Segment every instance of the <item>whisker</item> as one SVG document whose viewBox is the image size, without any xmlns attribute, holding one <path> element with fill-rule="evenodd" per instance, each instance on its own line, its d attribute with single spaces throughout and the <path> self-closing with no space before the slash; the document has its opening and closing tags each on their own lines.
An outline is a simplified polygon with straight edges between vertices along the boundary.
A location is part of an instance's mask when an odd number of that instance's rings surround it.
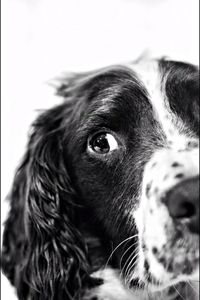
<svg viewBox="0 0 200 300">
<path fill-rule="evenodd" d="M 199 293 L 195 288 L 190 282 L 191 281 L 187 281 L 187 283 L 194 291 L 198 296 L 199 294 Z"/>
<path fill-rule="evenodd" d="M 138 242 L 138 241 L 134 243 L 133 243 L 123 254 L 120 260 L 120 270 L 122 266 L 122 261 L 127 252 L 134 246 L 139 243 Z"/>
<path fill-rule="evenodd" d="M 183 300 L 188 300 L 183 297 L 175 286 L 174 284 L 173 287 L 178 294 Z"/>
<path fill-rule="evenodd" d="M 132 257 L 127 267 L 126 266 L 125 276 L 128 276 L 132 267 L 136 264 L 134 263 L 131 267 L 131 265 L 133 262 L 136 257 L 137 259 L 138 254 L 139 256 L 139 251 L 134 255 L 136 256 Z"/>
<path fill-rule="evenodd" d="M 145 274 L 144 277 L 145 275 L 145 280 L 148 282 L 145 282 L 145 289 L 144 289 L 146 292 L 145 299 L 151 300 L 152 298 L 151 293 L 149 289 L 148 277 L 149 278 L 150 277 L 149 274 Z M 153 300 L 155 300 L 154 298 Z"/>
<path fill-rule="evenodd" d="M 131 271 L 138 261 L 136 258 L 140 255 L 139 254 L 139 252 L 137 253 L 133 256 L 133 255 L 131 256 L 128 262 L 128 266 L 124 269 L 126 270 L 123 270 L 122 274 L 122 276 L 124 271 L 124 273 L 125 281 L 126 285 L 128 280 L 129 282 L 129 278 L 128 277 Z M 133 265 L 132 262 L 136 259 L 136 260 Z"/>
<path fill-rule="evenodd" d="M 126 242 L 136 237 L 138 237 L 138 234 L 134 235 L 130 237 L 129 237 L 124 240 L 113 250 L 108 259 L 105 265 L 104 270 L 106 268 L 109 262 L 113 255 L 116 251 L 121 246 Z"/>
<path fill-rule="evenodd" d="M 133 250 L 133 254 L 132 252 L 131 255 L 127 258 L 126 262 L 123 267 L 120 273 L 120 278 L 124 277 L 123 276 L 123 274 L 126 269 L 126 265 L 130 262 L 131 258 L 135 255 L 137 249 L 136 248 L 134 252 Z M 136 262 L 135 262 L 133 266 L 134 266 Z"/>
<path fill-rule="evenodd" d="M 124 273 L 124 270 L 126 270 L 126 265 L 130 262 L 131 258 L 135 255 L 136 251 L 136 248 L 134 252 L 133 250 L 133 254 L 132 252 L 129 257 L 127 259 L 122 269 L 121 270 L 120 274 L 120 278 L 122 278 Z"/>
<path fill-rule="evenodd" d="M 122 275 L 126 269 L 127 264 L 129 264 L 129 263 L 132 258 L 136 253 L 138 249 L 136 247 L 133 252 L 129 255 L 124 265 L 123 266 L 122 271 Z"/>
</svg>

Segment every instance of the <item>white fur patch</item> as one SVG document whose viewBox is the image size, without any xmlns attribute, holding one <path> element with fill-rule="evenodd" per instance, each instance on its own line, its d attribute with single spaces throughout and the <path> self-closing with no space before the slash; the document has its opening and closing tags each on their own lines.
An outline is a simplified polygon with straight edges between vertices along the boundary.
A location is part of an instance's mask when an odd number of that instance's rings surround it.
<svg viewBox="0 0 200 300">
<path fill-rule="evenodd" d="M 102 278 L 104 281 L 104 283 L 96 288 L 92 289 L 85 294 L 84 300 L 88 300 L 94 298 L 92 297 L 97 297 L 98 300 L 136 300 L 141 299 L 136 296 L 123 285 L 119 278 L 119 276 L 118 272 L 113 269 L 107 268 L 106 269 L 97 271 L 97 272 L 93 274 L 93 277 Z"/>
<path fill-rule="evenodd" d="M 105 268 L 107 269 L 97 271 L 93 275 L 93 277 L 102 278 L 105 283 L 93 289 L 87 291 L 84 296 L 83 300 L 91 300 L 95 299 L 96 300 L 150 300 L 148 299 L 159 300 L 163 299 L 168 300 L 176 299 L 175 295 L 180 294 L 184 297 L 185 300 L 193 300 L 197 299 L 198 285 L 194 286 L 188 283 L 187 290 L 187 296 L 185 299 L 185 294 L 179 289 L 175 287 L 174 290 L 174 296 L 169 296 L 167 289 L 161 292 L 152 293 L 147 287 L 145 290 L 130 290 L 122 283 L 120 279 L 119 272 L 115 270 L 110 268 Z"/>
</svg>

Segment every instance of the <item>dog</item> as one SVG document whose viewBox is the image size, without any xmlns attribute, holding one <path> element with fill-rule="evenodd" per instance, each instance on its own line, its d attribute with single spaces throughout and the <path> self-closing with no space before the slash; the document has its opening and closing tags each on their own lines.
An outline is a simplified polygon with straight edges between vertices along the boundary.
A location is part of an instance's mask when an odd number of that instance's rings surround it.
<svg viewBox="0 0 200 300">
<path fill-rule="evenodd" d="M 136 62 L 104 68 L 97 71 L 66 75 L 59 82 L 55 92 L 65 100 L 56 106 L 41 113 L 32 125 L 26 152 L 16 172 L 12 189 L 9 195 L 10 211 L 4 228 L 2 255 L 2 270 L 15 287 L 19 300 L 77 300 L 194 299 L 191 288 L 189 297 L 187 290 L 187 281 L 199 281 L 199 67 L 190 64 L 162 58 L 160 59 L 142 59 Z"/>
</svg>

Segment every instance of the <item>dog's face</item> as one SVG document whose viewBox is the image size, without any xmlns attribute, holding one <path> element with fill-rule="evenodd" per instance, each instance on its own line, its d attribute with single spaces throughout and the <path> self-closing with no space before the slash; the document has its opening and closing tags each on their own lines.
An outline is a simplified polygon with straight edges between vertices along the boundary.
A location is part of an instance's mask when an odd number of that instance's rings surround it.
<svg viewBox="0 0 200 300">
<path fill-rule="evenodd" d="M 73 181 L 80 196 L 91 208 L 95 217 L 100 221 L 115 246 L 122 242 L 118 263 L 127 284 L 137 281 L 141 284 L 146 283 L 154 289 L 160 289 L 183 280 L 195 279 L 198 275 L 199 251 L 199 159 L 198 136 L 199 132 L 198 93 L 198 70 L 193 66 L 180 63 L 164 61 L 152 61 L 132 65 L 126 68 L 112 68 L 104 71 L 87 81 L 87 86 L 82 91 L 85 101 L 80 104 L 78 117 L 72 120 L 72 130 L 68 139 L 67 157 L 70 157 Z M 122 247 L 124 240 L 129 241 L 126 247 Z"/>
<path fill-rule="evenodd" d="M 197 67 L 187 64 L 163 60 L 143 60 L 129 65 L 106 68 L 96 72 L 67 76 L 56 92 L 66 100 L 61 104 L 41 114 L 33 125 L 24 159 L 17 171 L 10 197 L 11 201 L 11 210 L 6 222 L 3 246 L 3 269 L 10 281 L 16 286 L 20 299 L 48 300 L 61 299 L 83 299 L 82 295 L 88 287 L 99 284 L 95 271 L 110 266 L 119 270 L 118 275 L 130 290 L 147 287 L 152 291 L 159 291 L 182 281 L 198 280 L 199 258 L 199 73 Z M 112 299 L 132 299 L 132 294 L 128 297 L 115 294 Z M 110 299 L 106 291 L 104 295 Z"/>
</svg>

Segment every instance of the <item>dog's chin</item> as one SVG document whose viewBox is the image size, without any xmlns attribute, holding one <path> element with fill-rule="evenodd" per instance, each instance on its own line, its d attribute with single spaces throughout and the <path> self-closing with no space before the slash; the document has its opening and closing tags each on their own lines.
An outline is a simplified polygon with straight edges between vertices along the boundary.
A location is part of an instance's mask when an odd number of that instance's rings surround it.
<svg viewBox="0 0 200 300">
<path fill-rule="evenodd" d="M 179 261 L 173 264 L 173 269 L 169 270 L 165 267 L 164 267 L 163 263 L 159 262 L 156 256 L 151 252 L 151 254 L 147 256 L 148 252 L 144 253 L 141 248 L 140 254 L 140 258 L 132 278 L 133 282 L 135 281 L 134 278 L 138 278 L 138 286 L 144 287 L 148 287 L 148 290 L 153 293 L 162 292 L 167 289 L 175 286 L 185 282 L 199 282 L 199 254 L 197 255 L 198 250 L 195 257 L 193 256 L 193 260 L 191 260 L 191 252 L 193 255 L 193 251 L 188 251 L 188 252 L 184 259 Z M 147 261 L 149 262 L 147 265 Z"/>
<path fill-rule="evenodd" d="M 137 273 L 139 278 L 145 283 L 152 292 L 157 291 L 161 291 L 171 286 L 179 284 L 180 282 L 199 281 L 199 234 L 192 234 L 186 227 L 176 226 L 168 219 L 167 226 L 157 223 L 157 226 L 154 226 L 154 231 L 152 231 L 150 226 L 144 226 L 145 229 L 140 236 L 140 254 Z M 157 228 L 160 228 L 160 234 L 153 235 Z"/>
<path fill-rule="evenodd" d="M 148 256 L 149 265 L 148 272 L 148 276 L 150 283 L 159 283 L 158 286 L 164 287 L 179 283 L 179 282 L 184 281 L 195 280 L 195 281 L 199 280 L 199 249 L 194 240 L 194 245 L 189 249 L 187 244 L 187 247 L 173 247 L 164 253 L 163 250 L 160 255 L 159 251 L 155 253 L 149 252 L 147 258 Z"/>
<path fill-rule="evenodd" d="M 177 272 L 171 273 L 164 271 L 157 278 L 156 274 L 145 274 L 144 278 L 144 283 L 147 287 L 148 285 L 148 290 L 154 293 L 155 292 L 161 292 L 166 289 L 184 282 L 199 282 L 199 265 L 200 264 L 191 266 L 191 270 L 192 268 L 193 270 L 190 275 L 185 274 L 179 270 L 179 275 L 177 275 Z M 183 271 L 184 269 L 184 265 L 182 269 Z"/>
<path fill-rule="evenodd" d="M 171 287 L 175 287 L 180 284 L 186 282 L 184 283 L 193 282 L 199 282 L 199 276 L 189 277 L 187 279 L 187 276 L 179 276 L 178 278 L 157 284 L 148 283 L 148 290 L 153 293 L 164 292 L 162 291 L 166 290 Z"/>
</svg>

